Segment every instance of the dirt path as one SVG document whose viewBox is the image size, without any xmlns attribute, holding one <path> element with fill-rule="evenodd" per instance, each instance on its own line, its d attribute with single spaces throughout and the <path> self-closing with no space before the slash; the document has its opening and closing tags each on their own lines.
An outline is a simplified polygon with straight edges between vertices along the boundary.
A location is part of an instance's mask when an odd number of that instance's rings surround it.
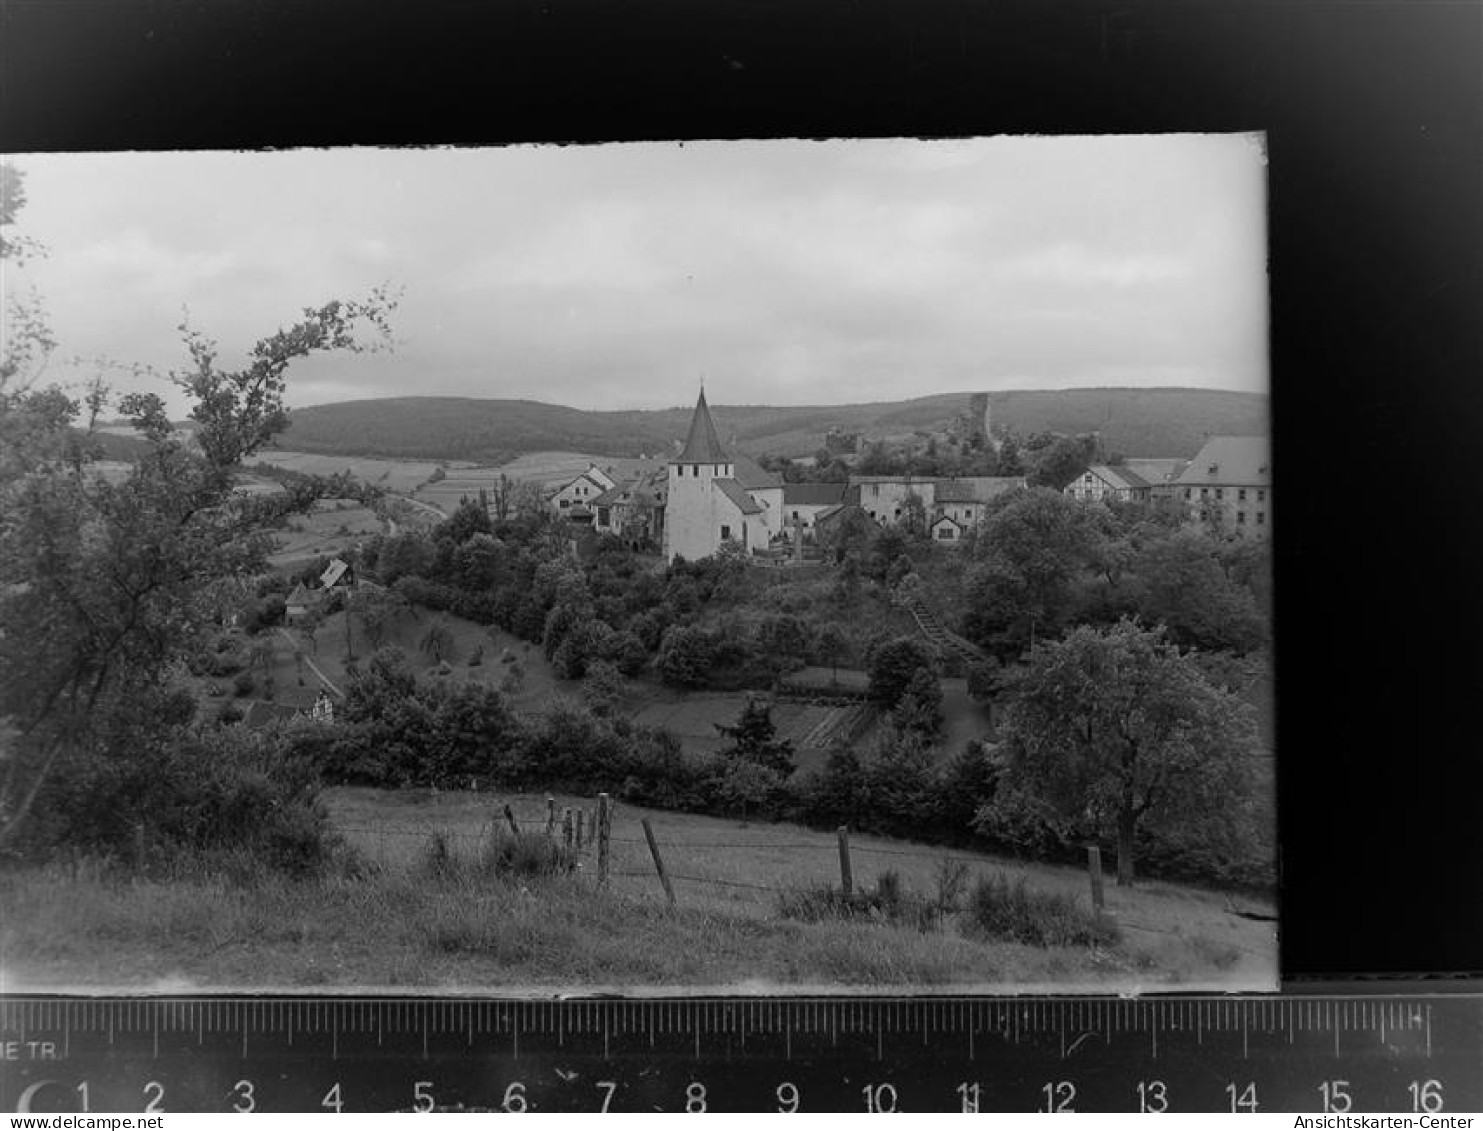
<svg viewBox="0 0 1483 1131">
<path fill-rule="evenodd" d="M 308 654 L 303 654 L 304 662 L 321 682 L 334 694 L 341 699 L 345 699 L 345 692 L 325 674 Z M 281 627 L 277 630 L 293 648 L 298 648 L 298 643 L 285 628 Z"/>
</svg>

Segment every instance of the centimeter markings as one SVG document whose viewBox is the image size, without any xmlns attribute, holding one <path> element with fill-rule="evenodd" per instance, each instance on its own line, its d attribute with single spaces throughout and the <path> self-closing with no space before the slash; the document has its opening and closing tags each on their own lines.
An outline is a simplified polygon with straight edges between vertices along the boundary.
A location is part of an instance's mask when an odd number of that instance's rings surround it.
<svg viewBox="0 0 1483 1131">
<path fill-rule="evenodd" d="M 919 1034 L 925 1044 L 935 1035 L 1000 1034 L 1013 1045 L 1046 1033 L 1073 1040 L 1097 1034 L 1110 1047 L 1119 1035 L 1195 1034 L 1198 1044 L 1210 1033 L 1284 1033 L 1291 1044 L 1300 1033 L 1327 1032 L 1340 1052 L 1347 1032 L 1420 1033 L 1429 1046 L 1434 1002 L 1479 999 L 1466 995 L 1353 998 L 1234 997 L 1086 998 L 920 998 L 457 1000 L 410 998 L 192 998 L 83 999 L 13 996 L 0 997 L 0 1032 L 24 1043 L 28 1033 L 61 1034 L 63 1056 L 78 1033 L 105 1033 L 110 1043 L 148 1032 L 157 1056 L 160 1034 L 193 1033 L 199 1043 L 216 1034 L 280 1038 L 291 1048 L 295 1037 L 331 1034 L 336 1039 L 374 1033 L 383 1044 L 387 1036 L 463 1034 L 469 1046 L 481 1035 L 554 1035 L 559 1046 L 570 1036 L 709 1036 L 828 1035 L 836 1046 L 842 1037 Z"/>
<path fill-rule="evenodd" d="M 157 997 L 124 999 L 0 996 L 0 1104 L 31 1111 L 39 1088 L 49 1096 L 79 1094 L 82 1107 L 107 1087 L 154 1110 L 178 1100 L 181 1074 L 216 1077 L 202 1110 L 253 1110 L 269 1096 L 256 1090 L 251 1064 L 270 1060 L 274 1085 L 314 1089 L 339 1111 L 348 1092 L 433 1109 L 432 1087 L 479 1102 L 491 1065 L 523 1075 L 504 1084 L 504 1111 L 565 1103 L 550 1090 L 585 1076 L 606 1089 L 602 1111 L 619 1091 L 649 1097 L 654 1109 L 706 1110 L 727 1084 L 755 1074 L 764 1106 L 735 1110 L 797 1110 L 802 1097 L 857 1095 L 867 1111 L 897 1110 L 897 1103 L 926 1102 L 972 1111 L 982 1103 L 1039 1103 L 1040 1110 L 1073 1111 L 1078 1103 L 1127 1104 L 1136 1089 L 1137 1111 L 1171 1110 L 1171 1094 L 1198 1110 L 1266 1110 L 1277 1101 L 1296 1111 L 1321 1099 L 1323 1111 L 1404 1110 L 1431 1112 L 1468 1103 L 1483 1105 L 1483 1050 L 1483 994 L 1163 997 L 531 999 Z M 145 1072 L 120 1093 L 119 1072 Z"/>
</svg>

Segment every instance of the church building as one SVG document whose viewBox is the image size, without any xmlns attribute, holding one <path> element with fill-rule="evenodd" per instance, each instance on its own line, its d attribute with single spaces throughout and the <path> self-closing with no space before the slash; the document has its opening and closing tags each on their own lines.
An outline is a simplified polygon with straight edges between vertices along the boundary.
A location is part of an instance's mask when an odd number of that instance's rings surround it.
<svg viewBox="0 0 1483 1131">
<path fill-rule="evenodd" d="M 664 532 L 664 554 L 667 561 L 679 557 L 694 561 L 715 554 L 725 542 L 734 542 L 744 550 L 767 546 L 768 536 L 766 509 L 738 479 L 736 463 L 721 445 L 702 388 L 683 449 L 669 462 L 667 499 Z"/>
</svg>

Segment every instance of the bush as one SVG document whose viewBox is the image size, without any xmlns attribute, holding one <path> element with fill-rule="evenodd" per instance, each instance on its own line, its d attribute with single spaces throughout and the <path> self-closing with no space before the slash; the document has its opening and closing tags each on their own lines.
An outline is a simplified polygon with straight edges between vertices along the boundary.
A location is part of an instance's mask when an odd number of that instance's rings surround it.
<svg viewBox="0 0 1483 1131">
<path fill-rule="evenodd" d="M 496 828 L 488 841 L 469 853 L 462 853 L 446 834 L 439 832 L 432 835 L 422 856 L 421 869 L 427 877 L 439 883 L 457 883 L 482 880 L 497 876 L 524 880 L 567 874 L 576 869 L 577 855 L 542 832 L 523 832 L 516 834 L 502 828 Z"/>
<path fill-rule="evenodd" d="M 60 844 L 134 860 L 138 824 L 142 823 L 150 868 L 174 868 L 184 859 L 207 867 L 233 857 L 254 857 L 263 868 L 297 875 L 313 873 L 329 860 L 334 844 L 324 812 L 316 801 L 318 778 L 313 764 L 292 752 L 281 732 L 226 728 L 185 730 L 169 741 L 137 749 L 126 759 L 103 754 L 77 759 L 52 777 L 34 812 L 35 847 Z"/>
<path fill-rule="evenodd" d="M 935 929 L 939 924 L 943 910 L 940 904 L 923 898 L 907 889 L 896 872 L 889 870 L 879 876 L 873 890 L 862 890 L 848 895 L 824 883 L 809 888 L 784 890 L 777 898 L 776 905 L 779 916 L 806 922 L 839 921 L 904 925 L 923 931 Z"/>
<path fill-rule="evenodd" d="M 1115 945 L 1121 934 L 1113 922 L 1084 912 L 1074 899 L 1065 895 L 1030 891 L 1022 879 L 1012 884 L 1003 874 L 990 879 L 980 879 L 968 897 L 963 933 L 998 941 L 1038 946 Z"/>
<path fill-rule="evenodd" d="M 232 681 L 233 691 L 237 697 L 249 697 L 255 689 L 255 680 L 253 674 L 247 671 L 239 671 Z"/>
</svg>

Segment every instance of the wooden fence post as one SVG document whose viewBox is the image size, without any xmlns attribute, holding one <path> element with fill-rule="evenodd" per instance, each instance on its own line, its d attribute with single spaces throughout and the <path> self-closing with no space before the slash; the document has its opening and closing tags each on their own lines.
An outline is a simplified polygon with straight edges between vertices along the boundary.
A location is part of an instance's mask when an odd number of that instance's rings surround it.
<svg viewBox="0 0 1483 1131">
<path fill-rule="evenodd" d="M 837 831 L 838 837 L 842 892 L 847 897 L 852 894 L 852 870 L 847 826 L 839 826 Z"/>
<path fill-rule="evenodd" d="M 1104 904 L 1102 864 L 1100 847 L 1090 844 L 1087 849 L 1093 909 L 1096 914 L 1101 914 Z"/>
<path fill-rule="evenodd" d="M 665 892 L 669 904 L 674 907 L 676 900 L 672 885 L 664 866 L 649 820 L 646 816 L 640 821 L 659 877 Z"/>
<path fill-rule="evenodd" d="M 582 850 L 584 841 L 584 833 L 587 831 L 585 827 L 585 811 L 580 807 L 575 810 L 575 845 L 579 854 Z"/>
<path fill-rule="evenodd" d="M 512 833 L 518 837 L 520 832 L 513 810 L 509 804 L 504 804 L 503 811 L 506 819 Z"/>
<path fill-rule="evenodd" d="M 547 812 L 546 823 L 546 834 L 548 837 L 554 834 L 556 818 L 556 804 L 553 796 L 547 794 L 546 801 Z"/>
<path fill-rule="evenodd" d="M 600 886 L 606 884 L 608 878 L 611 816 L 610 799 L 608 793 L 600 793 L 598 797 L 597 836 L 598 879 Z"/>
<path fill-rule="evenodd" d="M 570 851 L 573 846 L 574 827 L 572 807 L 564 807 L 562 818 L 562 843 L 565 849 Z"/>
</svg>

